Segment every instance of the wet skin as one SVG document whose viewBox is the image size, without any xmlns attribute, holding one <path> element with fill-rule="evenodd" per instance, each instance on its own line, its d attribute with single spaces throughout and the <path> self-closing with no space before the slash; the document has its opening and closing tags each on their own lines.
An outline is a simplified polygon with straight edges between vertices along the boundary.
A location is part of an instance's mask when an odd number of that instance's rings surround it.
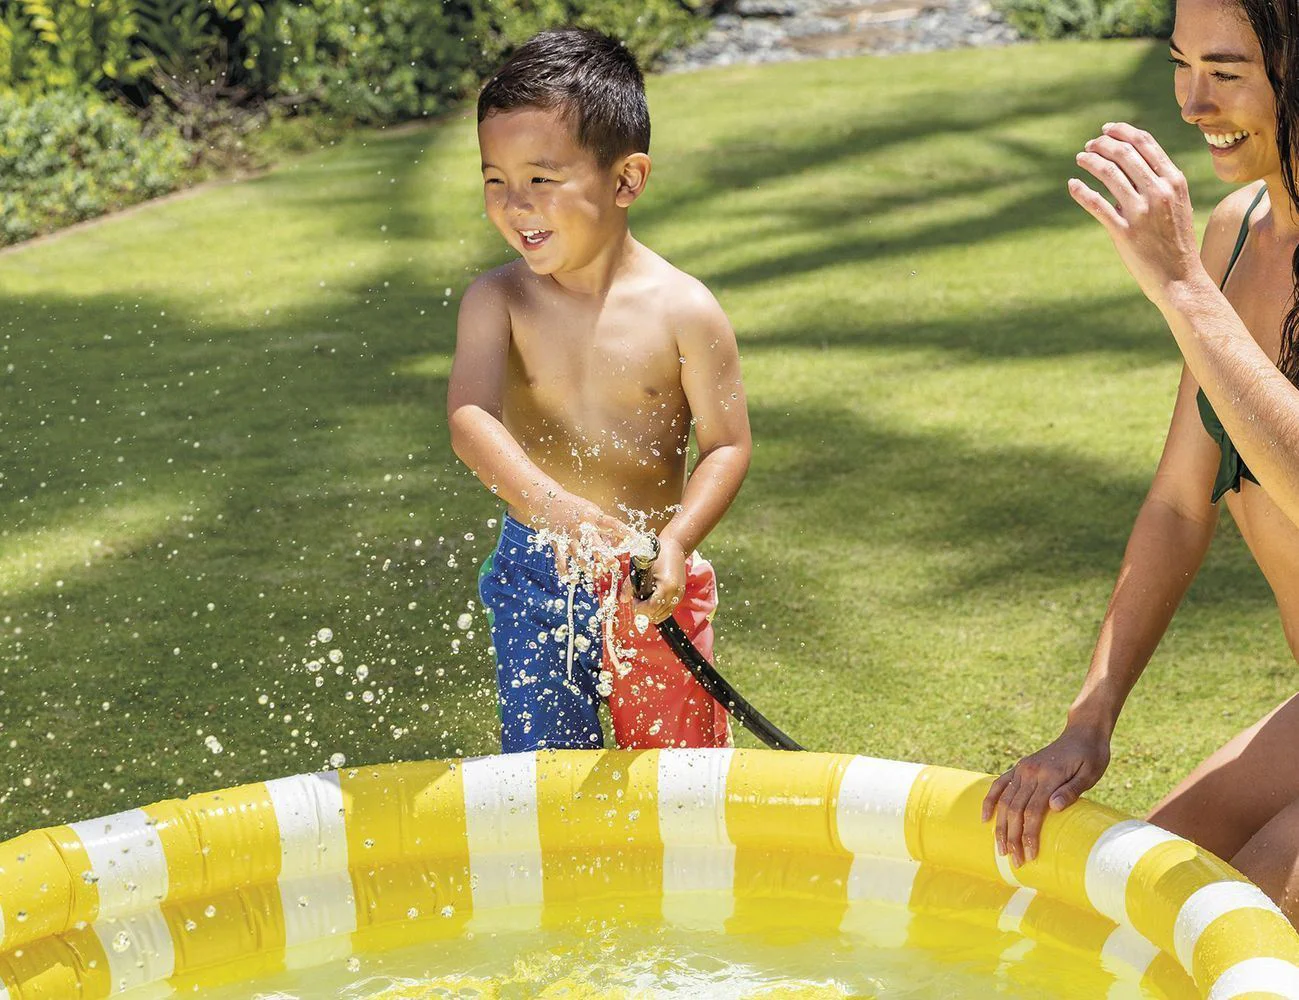
<svg viewBox="0 0 1299 1000">
<path fill-rule="evenodd" d="M 1078 164 L 1100 181 L 1108 200 L 1079 180 L 1070 181 L 1070 194 L 1104 226 L 1129 271 L 1162 312 L 1187 359 L 1163 456 L 1129 543 L 1086 680 L 1058 740 L 1023 759 L 994 782 L 985 801 L 984 818 L 995 818 L 998 849 L 1019 865 L 1036 857 L 1044 815 L 1067 807 L 1100 778 L 1109 762 L 1109 742 L 1123 703 L 1151 655 L 1209 546 L 1218 514 L 1209 500 L 1218 460 L 1218 448 L 1201 426 L 1195 402 L 1197 375 L 1245 460 L 1264 485 L 1243 481 L 1239 494 L 1228 494 L 1228 507 L 1276 598 L 1289 647 L 1299 660 L 1299 504 L 1295 504 L 1296 448 L 1287 436 L 1299 409 L 1293 388 L 1276 369 L 1281 322 L 1293 293 L 1292 256 L 1299 241 L 1299 217 L 1284 188 L 1275 136 L 1275 104 L 1258 40 L 1237 4 L 1220 0 L 1179 0 L 1171 49 L 1175 92 L 1184 119 L 1204 133 L 1218 177 L 1244 186 L 1214 209 L 1200 254 L 1195 248 L 1184 178 L 1149 135 L 1124 123 L 1109 125 L 1079 153 Z M 1151 813 L 1149 820 L 1200 844 L 1239 867 L 1299 922 L 1299 714 L 1299 697 L 1291 698 L 1207 759 Z M 1217 292 L 1248 205 L 1260 188 L 1263 181 L 1269 195 L 1252 215 L 1249 238 L 1222 293 Z"/>
<path fill-rule="evenodd" d="M 553 531 L 569 540 L 557 550 L 562 573 L 572 559 L 591 560 L 590 548 L 578 544 L 583 532 L 597 534 L 603 569 L 612 569 L 607 552 L 626 548 L 637 530 L 656 530 L 663 548 L 649 575 L 654 596 L 637 607 L 656 622 L 669 614 L 684 590 L 685 560 L 733 501 L 747 469 L 751 445 L 735 335 L 709 290 L 631 237 L 626 211 L 644 189 L 651 168 L 648 155 L 634 152 L 605 165 L 578 143 L 570 121 L 558 111 L 525 108 L 491 115 L 478 127 L 487 216 L 522 259 L 478 278 L 463 300 L 447 406 L 453 447 L 520 521 Z M 687 477 L 688 441 L 692 427 L 700 454 L 694 473 Z"/>
</svg>

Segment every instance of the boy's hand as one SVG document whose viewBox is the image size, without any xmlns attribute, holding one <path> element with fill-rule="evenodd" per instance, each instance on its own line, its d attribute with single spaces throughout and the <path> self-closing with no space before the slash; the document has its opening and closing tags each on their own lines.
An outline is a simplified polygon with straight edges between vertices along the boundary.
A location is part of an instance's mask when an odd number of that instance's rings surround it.
<svg viewBox="0 0 1299 1000">
<path fill-rule="evenodd" d="M 642 599 L 637 597 L 630 577 L 624 581 L 621 591 L 621 600 L 631 602 L 633 615 L 645 615 L 652 623 L 656 624 L 666 619 L 672 614 L 685 592 L 686 572 L 686 554 L 680 545 L 669 537 L 659 537 L 659 555 L 643 573 L 649 597 Z"/>
<path fill-rule="evenodd" d="M 565 492 L 549 501 L 542 517 L 542 526 L 556 536 L 555 555 L 558 572 L 562 578 L 567 578 L 572 571 L 584 572 L 593 579 L 598 572 L 619 573 L 619 553 L 626 551 L 637 534 L 629 525 L 607 514 L 597 505 L 577 495 Z"/>
</svg>

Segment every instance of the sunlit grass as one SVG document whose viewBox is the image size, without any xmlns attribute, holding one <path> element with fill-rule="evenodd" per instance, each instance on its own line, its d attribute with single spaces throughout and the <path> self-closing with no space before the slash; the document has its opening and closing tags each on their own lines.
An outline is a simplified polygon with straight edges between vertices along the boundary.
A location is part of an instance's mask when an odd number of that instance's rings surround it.
<svg viewBox="0 0 1299 1000">
<path fill-rule="evenodd" d="M 1202 218 L 1220 194 L 1197 137 L 1178 122 L 1162 57 L 1149 45 L 1121 42 L 732 69 L 651 80 L 655 173 L 632 222 L 639 237 L 714 288 L 739 332 L 756 441 L 754 465 L 740 500 L 706 546 L 722 578 L 721 666 L 757 706 L 808 746 L 995 770 L 1054 735 L 1081 676 L 1133 516 L 1158 458 L 1178 371 L 1177 350 L 1097 229 L 1065 195 L 1076 149 L 1105 120 L 1130 117 L 1153 129 L 1189 173 Z M 507 256 L 482 214 L 472 122 L 459 118 L 423 130 L 360 135 L 252 181 L 220 186 L 0 257 L 0 593 L 0 835 L 176 794 L 321 767 L 337 751 L 353 762 L 488 752 L 497 747 L 493 673 L 474 582 L 500 510 L 450 454 L 443 415 L 458 298 L 473 276 Z M 1102 800 L 1140 812 L 1211 748 L 1293 690 L 1294 673 L 1267 589 L 1232 529 L 1226 528 L 1123 721 Z"/>
</svg>

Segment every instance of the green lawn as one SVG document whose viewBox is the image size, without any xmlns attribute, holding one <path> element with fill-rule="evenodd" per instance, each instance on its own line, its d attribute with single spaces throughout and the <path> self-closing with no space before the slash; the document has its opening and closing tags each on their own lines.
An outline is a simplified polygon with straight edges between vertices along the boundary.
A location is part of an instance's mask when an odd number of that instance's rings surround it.
<svg viewBox="0 0 1299 1000">
<path fill-rule="evenodd" d="M 1126 537 L 1161 446 L 1179 369 L 1175 346 L 1096 226 L 1066 196 L 1074 153 L 1105 119 L 1130 118 L 1152 129 L 1189 173 L 1202 219 L 1221 193 L 1196 132 L 1179 122 L 1159 46 L 1114 42 L 732 69 L 651 80 L 655 176 L 632 220 L 638 236 L 713 287 L 739 331 L 757 446 L 747 487 L 707 547 L 724 582 L 719 647 L 723 669 L 760 708 L 806 745 L 994 771 L 1053 736 L 1081 677 Z M 0 256 L 0 750 L 0 836 L 188 792 L 320 768 L 336 752 L 355 762 L 490 752 L 497 746 L 494 692 L 482 613 L 461 630 L 499 510 L 450 453 L 442 414 L 457 302 L 468 282 L 507 254 L 482 214 L 472 122 L 462 118 L 439 126 L 358 136 L 257 179 L 213 188 Z M 1099 799 L 1139 813 L 1214 746 L 1295 689 L 1271 595 L 1227 521 L 1221 537 L 1126 714 Z M 345 675 L 305 666 L 337 648 Z"/>
</svg>

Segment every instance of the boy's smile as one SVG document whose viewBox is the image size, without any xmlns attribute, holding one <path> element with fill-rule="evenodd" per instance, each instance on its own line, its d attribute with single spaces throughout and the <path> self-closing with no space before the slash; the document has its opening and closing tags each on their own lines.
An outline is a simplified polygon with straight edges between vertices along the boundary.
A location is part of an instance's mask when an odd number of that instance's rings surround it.
<svg viewBox="0 0 1299 1000">
<path fill-rule="evenodd" d="M 539 274 L 580 271 L 596 260 L 625 231 L 625 213 L 618 204 L 619 166 L 602 167 L 592 153 L 578 144 L 569 118 L 560 111 L 527 107 L 489 115 L 479 126 L 485 205 L 489 218 L 505 238 L 523 256 L 530 269 Z"/>
</svg>

